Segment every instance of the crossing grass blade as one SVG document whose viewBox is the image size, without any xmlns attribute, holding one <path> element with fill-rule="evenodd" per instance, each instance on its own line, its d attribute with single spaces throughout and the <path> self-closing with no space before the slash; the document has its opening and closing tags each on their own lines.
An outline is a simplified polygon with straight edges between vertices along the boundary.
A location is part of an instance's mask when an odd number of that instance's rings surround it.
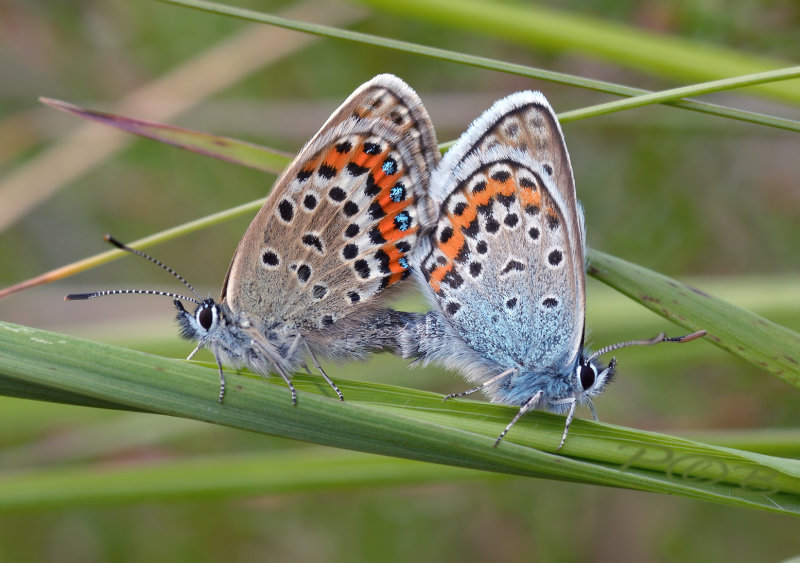
<svg viewBox="0 0 800 563">
<path fill-rule="evenodd" d="M 800 388 L 800 335 L 784 327 L 710 295 L 699 289 L 615 257 L 594 250 L 589 253 L 589 274 L 669 320 L 692 331 L 704 329 L 708 331 L 706 338 L 723 349 L 778 377 L 790 385 Z"/>
<path fill-rule="evenodd" d="M 442 402 L 441 396 L 405 388 L 337 380 L 347 400 L 342 404 L 319 377 L 296 376 L 299 404 L 293 408 L 287 388 L 276 380 L 229 374 L 229 392 L 223 405 L 217 402 L 217 376 L 214 368 L 146 354 L 122 348 L 6 323 L 0 323 L 0 393 L 56 401 L 166 414 L 340 448 L 499 473 L 553 479 L 663 493 L 788 514 L 800 514 L 800 462 L 703 444 L 680 438 L 580 420 L 574 423 L 565 447 L 555 454 L 563 427 L 563 417 L 544 413 L 530 413 L 497 449 L 492 447 L 495 436 L 513 414 L 513 408 L 470 401 Z"/>
</svg>

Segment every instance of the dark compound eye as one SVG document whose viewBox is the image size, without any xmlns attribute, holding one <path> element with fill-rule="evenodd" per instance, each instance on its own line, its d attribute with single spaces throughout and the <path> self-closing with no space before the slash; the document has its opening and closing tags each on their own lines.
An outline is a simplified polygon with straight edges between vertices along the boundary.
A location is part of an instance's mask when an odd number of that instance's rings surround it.
<svg viewBox="0 0 800 563">
<path fill-rule="evenodd" d="M 197 312 L 197 320 L 201 327 L 207 331 L 210 330 L 214 320 L 214 314 L 211 306 L 204 306 Z"/>
<path fill-rule="evenodd" d="M 580 380 L 583 390 L 589 389 L 595 382 L 596 376 L 595 369 L 590 365 L 582 365 L 580 369 Z"/>
</svg>

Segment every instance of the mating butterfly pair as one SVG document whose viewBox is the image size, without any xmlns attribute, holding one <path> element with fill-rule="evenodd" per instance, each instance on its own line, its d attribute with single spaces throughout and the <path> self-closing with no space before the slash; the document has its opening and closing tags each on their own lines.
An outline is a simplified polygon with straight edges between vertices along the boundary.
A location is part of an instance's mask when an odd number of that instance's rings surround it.
<svg viewBox="0 0 800 563">
<path fill-rule="evenodd" d="M 182 336 L 213 352 L 219 366 L 221 402 L 225 391 L 223 364 L 248 367 L 261 374 L 277 373 L 285 380 L 296 403 L 296 393 L 289 376 L 309 358 L 341 399 L 343 395 L 318 364 L 317 355 L 341 360 L 362 358 L 382 349 L 425 362 L 437 362 L 462 371 L 479 387 L 447 398 L 482 390 L 495 402 L 519 406 L 519 413 L 496 440 L 495 445 L 524 413 L 536 407 L 567 414 L 562 446 L 577 404 L 588 404 L 594 414 L 591 397 L 600 393 L 613 375 L 615 362 L 603 367 L 595 358 L 623 345 L 690 340 L 699 334 L 673 339 L 663 337 L 611 346 L 592 355 L 584 350 L 585 276 L 585 230 L 566 146 L 554 112 L 540 92 L 519 92 L 499 101 L 474 122 L 440 162 L 432 123 L 417 94 L 399 78 L 386 74 L 375 77 L 355 91 L 313 137 L 279 179 L 240 242 L 224 281 L 220 302 L 203 298 L 177 273 L 198 299 L 162 291 L 120 290 L 69 295 L 66 299 L 86 299 L 114 293 L 146 293 L 173 296 Z M 433 308 L 426 314 L 398 312 L 380 305 L 411 271 Z M 179 300 L 192 301 L 198 306 L 192 315 Z M 108 237 L 119 247 L 159 262 Z"/>
</svg>

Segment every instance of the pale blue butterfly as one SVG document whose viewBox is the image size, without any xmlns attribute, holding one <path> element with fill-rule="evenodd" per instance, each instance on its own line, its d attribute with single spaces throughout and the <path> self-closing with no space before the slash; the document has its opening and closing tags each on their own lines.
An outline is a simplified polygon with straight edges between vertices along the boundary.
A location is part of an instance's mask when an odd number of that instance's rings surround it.
<svg viewBox="0 0 800 563">
<path fill-rule="evenodd" d="M 615 374 L 615 359 L 605 366 L 596 361 L 599 356 L 624 346 L 653 344 L 664 341 L 684 342 L 704 335 L 704 331 L 677 338 L 667 338 L 662 334 L 652 339 L 615 344 L 592 353 L 584 348 L 586 251 L 584 217 L 577 198 L 569 156 L 557 118 L 543 94 L 526 90 L 501 99 L 477 119 L 446 154 L 431 177 L 430 195 L 440 212 L 434 231 L 413 251 L 412 264 L 417 281 L 433 308 L 425 315 L 409 314 L 398 340 L 398 352 L 403 356 L 458 369 L 479 386 L 465 392 L 449 395 L 447 399 L 483 390 L 493 402 L 519 406 L 520 411 L 495 441 L 495 447 L 522 415 L 536 407 L 568 415 L 559 448 L 564 444 L 577 404 L 586 404 L 597 419 L 591 398 L 601 393 Z"/>
</svg>

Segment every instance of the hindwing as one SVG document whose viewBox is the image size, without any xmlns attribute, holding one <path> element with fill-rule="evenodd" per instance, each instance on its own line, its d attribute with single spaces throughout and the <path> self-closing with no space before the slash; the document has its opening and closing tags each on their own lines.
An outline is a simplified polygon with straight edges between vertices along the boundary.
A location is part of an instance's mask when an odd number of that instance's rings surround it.
<svg viewBox="0 0 800 563">
<path fill-rule="evenodd" d="M 325 330 L 340 319 L 368 312 L 364 305 L 373 303 L 408 274 L 408 257 L 423 227 L 431 223 L 427 192 L 431 172 L 438 159 L 435 134 L 427 113 L 415 92 L 397 77 L 381 74 L 354 92 L 301 151 L 277 181 L 268 198 L 246 232 L 234 256 L 223 289 L 223 297 L 233 311 L 246 310 L 251 317 L 267 325 L 279 323 L 308 331 Z"/>
<path fill-rule="evenodd" d="M 504 367 L 535 366 L 545 372 L 571 365 L 580 352 L 583 331 L 585 298 L 584 279 L 585 258 L 583 216 L 577 202 L 568 154 L 556 117 L 541 93 L 521 92 L 501 100 L 479 117 L 445 156 L 432 178 L 431 193 L 440 210 L 435 230 L 415 257 L 421 276 L 438 308 L 462 339 L 485 358 Z"/>
</svg>

